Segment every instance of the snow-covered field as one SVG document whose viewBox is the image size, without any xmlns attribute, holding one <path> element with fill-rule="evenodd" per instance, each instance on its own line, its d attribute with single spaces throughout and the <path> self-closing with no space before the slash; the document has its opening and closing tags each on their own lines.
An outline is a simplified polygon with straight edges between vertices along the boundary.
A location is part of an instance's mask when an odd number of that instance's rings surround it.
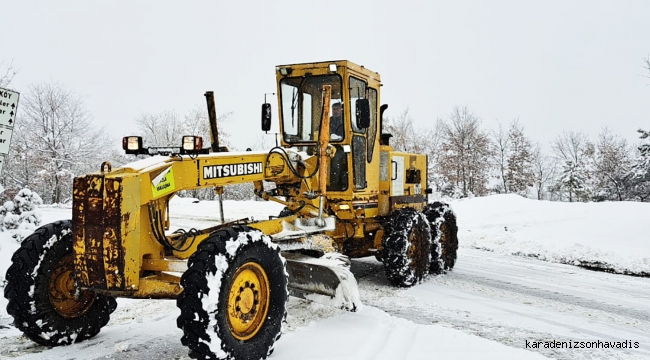
<svg viewBox="0 0 650 360">
<path fill-rule="evenodd" d="M 359 282 L 363 310 L 352 313 L 297 299 L 290 299 L 285 331 L 270 359 L 292 360 L 297 359 L 530 359 L 547 357 L 566 359 L 611 359 L 650 358 L 650 278 L 611 274 L 582 269 L 572 265 L 597 266 L 624 273 L 650 274 L 650 238 L 647 219 L 650 212 L 650 203 L 556 203 L 528 200 L 510 194 L 451 202 L 458 217 L 460 250 L 456 268 L 448 274 L 432 277 L 410 289 L 396 289 L 388 285 L 380 264 L 373 257 L 353 261 L 352 270 Z M 109 323 L 95 338 L 82 343 L 50 349 L 36 345 L 11 326 L 11 319 L 6 312 L 6 300 L 0 297 L 0 358 L 35 359 L 188 359 L 186 349 L 180 343 L 181 331 L 176 328 L 177 309 L 174 301 L 118 299 L 118 306 Z M 171 204 L 172 222 L 186 228 L 207 226 L 219 218 L 217 203 L 177 199 Z M 225 202 L 226 220 L 252 216 L 259 219 L 278 213 L 282 207 L 272 202 Z M 6 233 L 0 233 L 0 275 L 4 276 L 17 243 Z M 69 209 L 42 208 L 44 223 L 71 217 Z M 592 349 L 585 346 L 598 341 L 630 345 L 632 349 Z M 551 349 L 543 347 L 549 341 L 577 342 L 586 345 L 580 348 Z M 533 342 L 541 342 L 542 348 L 533 348 Z"/>
<path fill-rule="evenodd" d="M 595 267 L 618 273 L 642 275 L 650 276 L 650 204 L 634 202 L 573 203 L 529 200 L 516 195 L 498 195 L 453 202 L 452 206 L 458 215 L 460 246 L 477 248 L 507 254 L 529 256 L 549 261 L 588 267 Z"/>
</svg>

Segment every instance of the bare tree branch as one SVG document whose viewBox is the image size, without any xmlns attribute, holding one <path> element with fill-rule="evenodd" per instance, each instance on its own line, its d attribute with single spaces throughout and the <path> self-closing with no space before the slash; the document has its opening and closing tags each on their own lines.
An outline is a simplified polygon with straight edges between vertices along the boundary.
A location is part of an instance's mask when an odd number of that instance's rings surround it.
<svg viewBox="0 0 650 360">
<path fill-rule="evenodd" d="M 13 62 L 9 63 L 10 64 L 5 67 L 4 62 L 5 61 L 0 61 L 0 87 L 5 87 L 9 85 L 17 73 L 17 69 L 14 67 Z M 5 69 L 3 70 L 4 67 Z"/>
</svg>

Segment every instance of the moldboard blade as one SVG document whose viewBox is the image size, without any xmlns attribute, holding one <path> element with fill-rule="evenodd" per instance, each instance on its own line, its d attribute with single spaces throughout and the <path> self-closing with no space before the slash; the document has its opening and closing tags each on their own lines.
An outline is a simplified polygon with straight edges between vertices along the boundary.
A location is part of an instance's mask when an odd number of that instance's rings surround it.
<svg viewBox="0 0 650 360">
<path fill-rule="evenodd" d="M 356 280 L 349 269 L 349 259 L 340 255 L 329 257 L 327 253 L 324 257 L 317 258 L 291 253 L 284 253 L 283 255 L 287 261 L 287 271 L 289 275 L 289 290 L 291 295 L 312 301 L 344 309 L 350 311 L 356 311 L 361 309 L 362 305 Z"/>
</svg>

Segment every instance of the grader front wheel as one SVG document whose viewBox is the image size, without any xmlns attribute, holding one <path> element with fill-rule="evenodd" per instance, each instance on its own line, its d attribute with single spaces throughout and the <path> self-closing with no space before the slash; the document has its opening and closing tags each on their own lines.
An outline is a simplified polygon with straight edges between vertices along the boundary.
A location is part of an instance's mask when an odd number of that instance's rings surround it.
<svg viewBox="0 0 650 360">
<path fill-rule="evenodd" d="M 182 343 L 190 348 L 189 357 L 199 359 L 264 359 L 272 353 L 275 341 L 280 337 L 282 323 L 286 316 L 286 303 L 288 299 L 288 278 L 285 266 L 278 247 L 259 231 L 243 226 L 236 226 L 215 232 L 200 244 L 197 250 L 188 261 L 188 269 L 180 279 L 184 290 L 176 301 L 181 313 L 176 323 L 183 332 Z"/>
<path fill-rule="evenodd" d="M 97 294 L 91 291 L 78 289 L 74 277 L 71 228 L 70 221 L 60 221 L 40 227 L 23 241 L 20 248 L 13 254 L 12 263 L 7 272 L 7 284 L 4 290 L 4 295 L 8 300 L 7 311 L 14 319 L 14 324 L 28 337 L 39 344 L 47 346 L 56 346 L 69 344 L 93 337 L 106 325 L 112 312 L 116 309 L 117 304 L 114 298 Z"/>
<path fill-rule="evenodd" d="M 73 318 L 81 316 L 87 312 L 91 307 L 95 300 L 95 294 L 91 291 L 86 291 L 80 290 L 76 287 L 73 273 L 74 269 L 72 253 L 61 259 L 58 265 L 56 265 L 50 276 L 48 290 L 50 303 L 55 311 L 64 318 Z"/>
</svg>

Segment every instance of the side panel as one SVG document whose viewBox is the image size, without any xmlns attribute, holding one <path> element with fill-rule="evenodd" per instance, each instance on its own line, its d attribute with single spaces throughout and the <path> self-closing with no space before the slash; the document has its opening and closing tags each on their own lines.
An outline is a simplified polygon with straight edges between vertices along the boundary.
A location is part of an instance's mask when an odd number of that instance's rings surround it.
<svg viewBox="0 0 650 360">
<path fill-rule="evenodd" d="M 391 178 L 390 185 L 390 212 L 402 207 L 413 207 L 419 210 L 426 204 L 426 196 L 425 192 L 426 186 L 427 162 L 426 155 L 414 154 L 395 152 L 389 152 L 390 156 L 390 174 Z"/>
</svg>

